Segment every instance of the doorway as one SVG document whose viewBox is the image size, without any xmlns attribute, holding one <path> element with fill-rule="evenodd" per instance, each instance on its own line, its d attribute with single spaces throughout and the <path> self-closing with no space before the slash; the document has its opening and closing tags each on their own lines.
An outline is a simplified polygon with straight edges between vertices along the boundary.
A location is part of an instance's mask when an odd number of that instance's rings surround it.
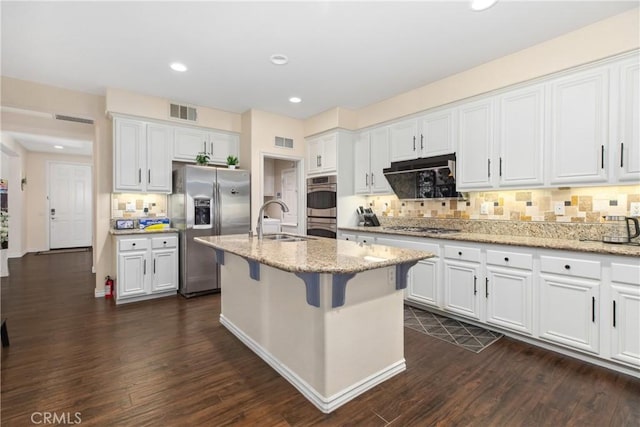
<svg viewBox="0 0 640 427">
<path fill-rule="evenodd" d="M 48 179 L 49 249 L 88 247 L 92 246 L 92 166 L 85 164 L 58 162 L 48 162 Z"/>
<path fill-rule="evenodd" d="M 289 208 L 289 212 L 283 213 L 277 205 L 267 206 L 266 213 L 270 218 L 280 219 L 282 231 L 300 234 L 305 234 L 305 226 L 304 217 L 300 217 L 305 211 L 299 207 L 304 206 L 304 192 L 299 189 L 304 187 L 301 164 L 302 158 L 275 155 L 263 153 L 261 156 L 262 164 L 262 203 L 275 199 L 282 200 Z"/>
</svg>

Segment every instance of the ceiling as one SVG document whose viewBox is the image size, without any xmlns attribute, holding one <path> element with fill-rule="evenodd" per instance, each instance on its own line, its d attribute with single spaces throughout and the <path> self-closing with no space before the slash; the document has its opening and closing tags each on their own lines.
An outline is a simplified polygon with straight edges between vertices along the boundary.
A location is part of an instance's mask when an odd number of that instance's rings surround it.
<svg viewBox="0 0 640 427">
<path fill-rule="evenodd" d="M 213 2 L 1 2 L 1 67 L 2 75 L 95 94 L 104 94 L 107 86 L 237 113 L 253 108 L 302 119 L 337 106 L 357 109 L 547 40 L 638 6 L 638 1 L 502 1 L 484 12 L 472 12 L 467 1 L 359 2 Z M 272 54 L 286 54 L 290 62 L 283 66 L 273 65 L 269 59 Z M 182 61 L 189 69 L 184 73 L 173 72 L 168 66 L 171 61 Z M 292 105 L 287 99 L 292 96 L 302 97 L 302 103 Z"/>
<path fill-rule="evenodd" d="M 7 132 L 28 151 L 37 152 L 42 152 L 60 154 L 90 156 L 92 155 L 92 141 L 88 140 L 84 140 L 58 137 L 35 134 L 18 132 Z M 61 149 L 55 148 L 56 146 L 64 148 Z"/>
</svg>

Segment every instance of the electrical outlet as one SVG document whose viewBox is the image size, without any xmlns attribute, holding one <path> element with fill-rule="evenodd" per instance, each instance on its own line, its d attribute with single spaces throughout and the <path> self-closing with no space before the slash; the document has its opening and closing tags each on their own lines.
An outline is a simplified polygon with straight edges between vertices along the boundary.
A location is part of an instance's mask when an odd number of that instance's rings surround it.
<svg viewBox="0 0 640 427">
<path fill-rule="evenodd" d="M 481 203 L 480 214 L 488 215 L 490 207 L 493 204 L 490 202 L 484 202 L 482 204 Z"/>
<path fill-rule="evenodd" d="M 388 280 L 389 284 L 391 284 L 395 285 L 396 279 L 396 270 L 395 266 L 393 266 L 388 268 Z"/>
<path fill-rule="evenodd" d="M 564 202 L 560 201 L 562 202 L 555 202 L 554 205 L 554 214 L 557 215 L 565 215 L 565 207 Z"/>
<path fill-rule="evenodd" d="M 630 204 L 630 216 L 635 217 L 636 217 L 640 216 L 640 202 L 633 202 L 631 203 Z"/>
</svg>

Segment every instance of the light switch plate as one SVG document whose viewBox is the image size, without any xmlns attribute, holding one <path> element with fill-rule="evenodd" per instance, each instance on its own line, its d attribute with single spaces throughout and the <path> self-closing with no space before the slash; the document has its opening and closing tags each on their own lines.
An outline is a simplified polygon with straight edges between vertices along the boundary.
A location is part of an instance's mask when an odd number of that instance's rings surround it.
<svg viewBox="0 0 640 427">
<path fill-rule="evenodd" d="M 565 215 L 565 207 L 564 202 L 555 202 L 554 205 L 554 211 L 555 215 Z"/>
<path fill-rule="evenodd" d="M 633 202 L 631 203 L 630 204 L 630 216 L 635 217 L 636 217 L 640 216 L 640 202 Z"/>
<path fill-rule="evenodd" d="M 480 213 L 481 214 L 488 215 L 490 210 L 491 202 L 484 202 L 481 204 Z"/>
</svg>

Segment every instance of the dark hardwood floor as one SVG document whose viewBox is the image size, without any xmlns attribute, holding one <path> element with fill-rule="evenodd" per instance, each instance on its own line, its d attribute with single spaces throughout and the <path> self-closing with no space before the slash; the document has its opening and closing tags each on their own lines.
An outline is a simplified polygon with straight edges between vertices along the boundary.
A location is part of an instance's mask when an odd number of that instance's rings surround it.
<svg viewBox="0 0 640 427">
<path fill-rule="evenodd" d="M 288 383 L 219 324 L 220 295 L 211 295 L 188 300 L 178 296 L 116 307 L 111 300 L 93 298 L 90 252 L 36 256 L 32 254 L 9 262 L 10 277 L 1 279 L 2 317 L 6 316 L 11 345 L 1 350 L 1 406 L 2 426 L 26 426 L 43 419 L 40 413 L 49 412 L 73 418 L 77 411 L 83 425 L 108 426 L 212 426 L 235 425 L 264 426 L 312 425 L 393 426 L 473 425 L 478 426 L 640 426 L 640 380 L 505 338 L 477 354 L 405 328 L 407 371 L 371 390 L 329 415 L 322 414 Z"/>
</svg>

